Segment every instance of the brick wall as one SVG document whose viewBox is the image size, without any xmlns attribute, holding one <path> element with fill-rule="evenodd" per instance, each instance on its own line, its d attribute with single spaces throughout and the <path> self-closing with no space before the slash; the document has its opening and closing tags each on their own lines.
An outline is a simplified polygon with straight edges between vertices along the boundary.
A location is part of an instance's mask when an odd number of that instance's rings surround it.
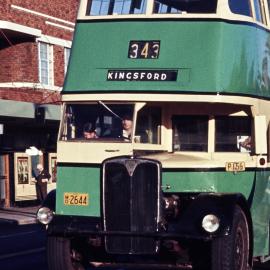
<svg viewBox="0 0 270 270">
<path fill-rule="evenodd" d="M 15 44 L 12 46 L 7 47 L 0 50 L 0 57 L 1 61 L 0 70 L 0 82 L 38 82 L 38 60 L 37 43 L 31 42 L 22 42 L 24 43 Z"/>
<path fill-rule="evenodd" d="M 0 99 L 11 100 L 26 102 L 31 102 L 39 104 L 60 104 L 60 92 L 56 91 L 52 91 L 30 88 L 0 88 Z"/>
<path fill-rule="evenodd" d="M 34 37 L 20 35 L 12 33 L 3 29 L 0 33 L 0 57 L 1 61 L 0 70 L 0 83 L 13 83 L 20 82 L 33 83 L 33 87 L 27 88 L 6 88 L 0 87 L 0 99 L 8 99 L 20 101 L 25 101 L 39 103 L 53 103 L 59 101 L 59 92 L 49 90 L 36 89 L 34 85 L 39 83 L 38 64 L 38 44 Z M 50 25 L 49 23 L 58 24 L 70 28 L 75 27 L 69 23 L 75 23 L 79 0 L 46 0 L 42 1 L 24 0 L 2 0 L 0 6 L 0 21 L 7 21 L 41 30 L 42 34 L 48 36 L 69 41 L 71 41 L 73 36 L 71 29 L 65 29 Z M 54 86 L 62 87 L 64 79 L 64 47 L 58 45 L 54 45 Z M 50 18 L 34 14 L 35 12 L 54 17 Z M 17 6 L 34 12 L 33 13 L 18 9 Z M 59 21 L 54 18 L 60 19 L 65 21 Z"/>
<path fill-rule="evenodd" d="M 16 9 L 12 5 L 21 7 L 32 11 L 37 12 L 44 14 L 74 23 L 77 15 L 77 11 L 79 0 L 45 0 L 41 1 L 25 0 L 2 0 L 0 7 L 0 19 L 16 23 L 35 28 L 42 30 L 42 34 L 53 36 L 64 39 L 71 40 L 73 33 L 67 30 L 60 29 L 56 27 L 48 26 L 47 21 L 60 24 L 68 27 L 72 27 L 70 25 L 63 22 L 60 23 L 51 18 L 46 18 L 20 10 Z"/>
<path fill-rule="evenodd" d="M 64 76 L 64 48 L 59 46 L 54 46 L 54 81 L 55 85 L 60 86 L 64 85 L 63 84 Z"/>
</svg>

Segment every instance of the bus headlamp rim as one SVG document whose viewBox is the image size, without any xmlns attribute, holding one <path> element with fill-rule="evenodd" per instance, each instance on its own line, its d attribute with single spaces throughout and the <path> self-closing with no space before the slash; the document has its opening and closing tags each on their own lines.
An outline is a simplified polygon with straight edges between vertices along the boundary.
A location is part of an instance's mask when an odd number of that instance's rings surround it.
<svg viewBox="0 0 270 270">
<path fill-rule="evenodd" d="M 202 220 L 202 227 L 205 231 L 209 233 L 213 233 L 215 232 L 219 229 L 220 225 L 220 220 L 216 215 L 212 214 L 206 214 Z"/>
<path fill-rule="evenodd" d="M 41 223 L 45 225 L 47 225 L 52 221 L 54 214 L 54 213 L 50 208 L 46 207 L 42 207 L 38 209 L 37 214 L 37 220 Z"/>
</svg>

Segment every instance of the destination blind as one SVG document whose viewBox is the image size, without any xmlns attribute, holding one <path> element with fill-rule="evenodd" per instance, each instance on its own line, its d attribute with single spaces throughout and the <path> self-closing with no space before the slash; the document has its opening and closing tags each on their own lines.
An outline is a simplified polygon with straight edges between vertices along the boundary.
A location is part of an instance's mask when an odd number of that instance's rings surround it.
<svg viewBox="0 0 270 270">
<path fill-rule="evenodd" d="M 177 79 L 178 71 L 176 70 L 125 70 L 108 70 L 107 76 L 107 80 L 110 81 L 176 81 Z"/>
</svg>

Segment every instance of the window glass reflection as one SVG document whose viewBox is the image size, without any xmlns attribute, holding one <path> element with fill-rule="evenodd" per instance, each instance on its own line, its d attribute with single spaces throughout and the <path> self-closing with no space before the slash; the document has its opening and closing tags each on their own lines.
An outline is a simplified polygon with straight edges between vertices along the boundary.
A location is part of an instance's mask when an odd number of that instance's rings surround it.
<svg viewBox="0 0 270 270">
<path fill-rule="evenodd" d="M 143 143 L 160 144 L 161 142 L 161 134 L 160 130 L 161 124 L 161 108 L 158 107 L 146 106 L 138 112 L 137 120 L 137 124 L 135 132 L 135 138 L 134 138 L 136 143 Z"/>
<path fill-rule="evenodd" d="M 202 151 L 206 152 L 208 149 L 208 116 L 173 116 L 173 147 L 174 151 Z"/>
<path fill-rule="evenodd" d="M 252 13 L 251 12 L 250 0 L 229 0 L 229 5 L 231 12 L 238 14 L 249 16 L 251 16 Z"/>
<path fill-rule="evenodd" d="M 216 145 L 215 147 L 217 152 L 250 152 L 252 149 L 251 125 L 251 119 L 248 117 L 228 116 L 226 117 L 216 117 Z"/>
<path fill-rule="evenodd" d="M 214 13 L 216 12 L 217 4 L 217 0 L 207 0 L 209 1 L 201 0 L 177 0 L 179 1 L 171 0 L 155 0 L 154 3 L 154 8 L 153 13 Z"/>
</svg>

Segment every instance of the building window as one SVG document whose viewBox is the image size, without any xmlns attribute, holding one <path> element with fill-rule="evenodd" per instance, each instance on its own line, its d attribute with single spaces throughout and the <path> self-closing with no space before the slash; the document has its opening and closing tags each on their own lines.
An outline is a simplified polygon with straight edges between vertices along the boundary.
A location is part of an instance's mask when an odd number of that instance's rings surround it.
<svg viewBox="0 0 270 270">
<path fill-rule="evenodd" d="M 67 69 L 69 61 L 70 53 L 70 48 L 64 48 L 64 73 L 66 74 Z"/>
<path fill-rule="evenodd" d="M 39 42 L 39 80 L 41 84 L 48 85 L 52 85 L 54 84 L 53 79 L 53 47 L 52 45 L 41 42 Z"/>
</svg>

